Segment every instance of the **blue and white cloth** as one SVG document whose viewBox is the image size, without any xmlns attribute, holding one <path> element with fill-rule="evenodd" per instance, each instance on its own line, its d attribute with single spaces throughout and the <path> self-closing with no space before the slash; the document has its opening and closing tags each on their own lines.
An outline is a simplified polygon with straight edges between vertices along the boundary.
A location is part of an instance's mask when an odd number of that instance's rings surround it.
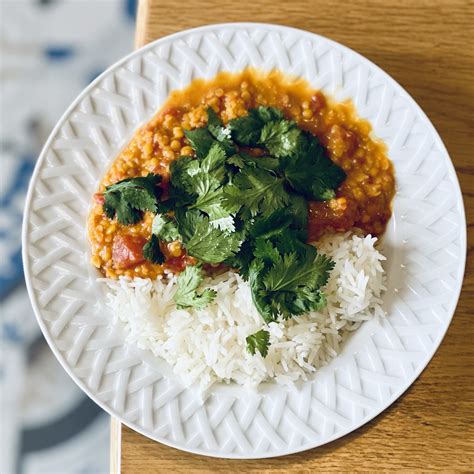
<svg viewBox="0 0 474 474">
<path fill-rule="evenodd" d="M 109 65 L 132 50 L 136 2 L 129 0 L 0 0 L 0 271 L 0 320 L 1 324 L 0 383 L 0 474 L 33 473 L 63 474 L 84 473 L 98 474 L 108 472 L 108 457 L 109 417 L 76 387 L 56 360 L 42 337 L 30 306 L 23 279 L 20 242 L 22 214 L 28 182 L 40 150 L 55 123 L 77 94 Z"/>
</svg>

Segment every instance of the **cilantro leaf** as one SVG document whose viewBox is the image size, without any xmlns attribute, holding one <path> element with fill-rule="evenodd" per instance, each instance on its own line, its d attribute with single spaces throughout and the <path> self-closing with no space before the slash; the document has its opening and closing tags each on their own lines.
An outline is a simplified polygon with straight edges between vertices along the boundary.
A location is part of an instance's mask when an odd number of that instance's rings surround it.
<svg viewBox="0 0 474 474">
<path fill-rule="evenodd" d="M 246 337 L 247 349 L 252 355 L 255 355 L 257 349 L 259 353 L 260 353 L 262 357 L 266 357 L 268 353 L 268 349 L 270 345 L 269 338 L 270 340 L 270 335 L 268 331 L 262 329 L 256 333 Z"/>
<path fill-rule="evenodd" d="M 292 217 L 285 208 L 280 208 L 267 216 L 257 218 L 251 228 L 249 233 L 252 238 L 257 238 L 266 239 L 279 234 L 290 225 L 292 221 Z"/>
<path fill-rule="evenodd" d="M 304 235 L 302 236 L 302 240 L 306 241 L 307 237 L 308 217 L 309 208 L 307 200 L 303 196 L 296 194 L 291 194 L 291 199 L 287 207 L 287 211 L 292 215 L 293 223 L 290 227 L 296 230 L 303 231 Z"/>
<path fill-rule="evenodd" d="M 212 108 L 213 107 L 208 107 L 207 111 L 208 121 L 207 125 L 209 131 L 214 138 L 218 140 L 225 139 L 230 133 L 226 131 L 222 121 L 216 113 Z"/>
<path fill-rule="evenodd" d="M 228 127 L 232 134 L 232 138 L 241 145 L 252 146 L 257 146 L 260 142 L 260 137 L 262 129 L 266 123 L 273 121 L 282 119 L 283 115 L 281 111 L 272 107 L 265 107 L 261 106 L 256 109 L 249 110 L 249 114 L 246 116 L 234 119 L 229 122 Z"/>
<path fill-rule="evenodd" d="M 304 242 L 304 237 L 306 237 L 306 232 L 289 228 L 284 230 L 279 234 L 272 237 L 271 240 L 272 242 L 281 254 L 285 254 L 295 252 L 302 258 L 305 258 L 312 261 L 316 256 L 317 252 L 314 246 L 309 245 Z"/>
<path fill-rule="evenodd" d="M 176 212 L 179 231 L 183 238 L 184 246 L 186 247 L 188 254 L 207 263 L 220 263 L 232 256 L 238 251 L 242 242 L 240 233 L 229 233 L 221 230 L 215 227 L 209 222 L 209 218 L 204 216 L 197 210 Z"/>
<path fill-rule="evenodd" d="M 195 150 L 196 156 L 200 159 L 204 158 L 208 153 L 211 147 L 215 141 L 214 138 L 206 127 L 189 130 L 184 130 L 185 136 L 190 143 L 191 147 Z"/>
<path fill-rule="evenodd" d="M 225 181 L 226 175 L 224 164 L 226 158 L 225 151 L 219 143 L 215 143 L 211 148 L 207 156 L 199 162 L 195 160 L 194 166 L 189 165 L 187 173 L 191 176 L 192 180 L 187 189 L 197 196 L 194 203 L 189 206 L 189 209 L 199 209 L 207 214 L 212 222 L 217 222 L 219 226 L 227 226 L 227 228 L 232 228 L 231 212 L 224 205 L 224 196 L 222 184 Z"/>
<path fill-rule="evenodd" d="M 284 174 L 289 183 L 295 190 L 310 199 L 321 200 L 332 199 L 335 195 L 335 191 L 342 183 L 345 179 L 346 175 L 342 168 L 333 163 L 326 154 L 324 149 L 319 143 L 316 137 L 306 134 L 300 146 L 293 157 L 284 159 Z"/>
<path fill-rule="evenodd" d="M 211 289 L 205 289 L 200 293 L 196 292 L 203 280 L 202 273 L 200 264 L 195 266 L 187 266 L 183 272 L 178 277 L 177 281 L 178 287 L 176 292 L 174 295 L 174 300 L 178 309 L 193 307 L 197 309 L 203 309 L 216 297 L 216 292 Z"/>
<path fill-rule="evenodd" d="M 318 255 L 315 249 L 300 242 L 300 245 L 305 247 L 305 251 L 284 253 L 271 240 L 257 239 L 254 254 L 255 258 L 250 265 L 249 278 L 253 302 L 264 320 L 268 323 L 277 319 L 279 315 L 287 318 L 310 311 L 320 309 L 326 304 L 325 294 L 320 290 L 327 282 L 328 276 L 334 265 L 330 259 L 323 255 Z"/>
<path fill-rule="evenodd" d="M 235 269 L 237 269 L 244 280 L 248 280 L 249 274 L 249 268 L 253 258 L 254 258 L 253 250 L 250 241 L 244 239 L 239 250 L 236 254 L 231 256 L 224 261 L 225 264 Z"/>
<path fill-rule="evenodd" d="M 288 319 L 292 317 L 313 311 L 319 310 L 325 307 L 327 303 L 325 295 L 321 290 L 309 287 L 302 287 L 294 292 L 279 292 L 272 294 L 271 301 L 271 307 L 274 314 L 281 314 L 284 319 Z"/>
<path fill-rule="evenodd" d="M 155 193 L 149 192 L 146 188 L 142 187 L 128 187 L 122 190 L 122 198 L 133 208 L 145 211 L 146 210 L 155 211 L 156 209 L 157 199 Z"/>
<path fill-rule="evenodd" d="M 281 110 L 274 107 L 259 106 L 257 109 L 254 109 L 256 114 L 264 124 L 269 123 L 267 122 L 279 120 L 284 118 L 283 112 Z"/>
<path fill-rule="evenodd" d="M 159 238 L 155 235 L 153 233 L 150 239 L 144 246 L 142 251 L 145 258 L 155 264 L 161 264 L 165 262 L 165 258 L 160 248 L 159 243 Z"/>
<path fill-rule="evenodd" d="M 227 163 L 228 164 L 235 166 L 235 167 L 240 169 L 244 167 L 245 165 L 245 163 L 243 157 L 239 154 L 235 154 L 228 158 Z"/>
<path fill-rule="evenodd" d="M 194 187 L 191 175 L 190 175 L 189 171 L 197 160 L 187 156 L 183 156 L 171 162 L 170 167 L 170 180 L 168 194 L 171 207 L 173 206 L 183 206 L 193 202 L 194 198 L 193 193 Z"/>
<path fill-rule="evenodd" d="M 210 106 L 207 110 L 208 120 L 208 129 L 211 134 L 223 147 L 228 154 L 235 153 L 235 146 L 232 141 L 231 130 L 223 125 L 223 122 Z"/>
<path fill-rule="evenodd" d="M 275 262 L 279 261 L 280 256 L 280 252 L 278 250 L 270 240 L 260 238 L 256 240 L 255 244 L 254 257 L 261 259 L 265 263 L 269 265 Z"/>
<path fill-rule="evenodd" d="M 103 207 L 104 212 L 109 219 L 113 219 L 117 215 L 118 222 L 127 225 L 135 224 L 142 219 L 143 215 L 141 211 L 130 206 L 128 204 L 122 197 L 121 193 L 110 192 L 110 193 L 104 195 L 105 199 Z"/>
<path fill-rule="evenodd" d="M 203 219 L 203 215 L 197 210 L 188 211 L 184 208 L 177 208 L 175 211 L 175 217 L 180 235 L 182 236 L 183 242 L 189 241 L 193 236 L 202 219 Z"/>
<path fill-rule="evenodd" d="M 252 300 L 254 304 L 264 321 L 267 323 L 274 321 L 277 319 L 278 314 L 274 314 L 270 304 L 270 294 L 266 291 L 262 281 L 262 277 L 267 271 L 264 260 L 255 257 L 250 263 L 248 275 L 248 279 L 251 290 Z"/>
<path fill-rule="evenodd" d="M 297 252 L 287 254 L 283 255 L 279 262 L 275 263 L 266 275 L 264 279 L 265 288 L 269 291 L 294 291 L 300 286 L 319 287 L 326 282 L 330 271 L 334 266 L 333 261 L 324 255 L 317 255 L 314 261 L 307 259 L 299 259 Z"/>
<path fill-rule="evenodd" d="M 227 163 L 235 166 L 240 169 L 244 168 L 246 166 L 259 168 L 271 171 L 275 171 L 279 170 L 280 165 L 279 160 L 271 157 L 265 156 L 255 157 L 241 152 L 241 153 L 232 155 L 227 161 Z"/>
<path fill-rule="evenodd" d="M 188 207 L 191 209 L 198 209 L 207 214 L 211 222 L 220 221 L 223 219 L 231 217 L 231 213 L 228 208 L 225 207 L 224 202 L 225 195 L 222 187 L 215 189 L 210 185 L 208 175 L 203 176 L 203 193 L 199 196 L 194 204 Z"/>
<path fill-rule="evenodd" d="M 228 126 L 234 140 L 241 145 L 254 146 L 258 144 L 263 123 L 259 117 L 251 110 L 249 115 L 242 117 L 230 120 Z"/>
<path fill-rule="evenodd" d="M 225 176 L 225 170 L 224 166 L 226 158 L 226 154 L 224 149 L 221 144 L 215 142 L 210 148 L 208 153 L 205 157 L 200 164 L 200 171 L 206 173 L 214 173 L 216 179 L 218 179 L 221 183 Z"/>
<path fill-rule="evenodd" d="M 264 287 L 268 293 L 272 314 L 280 314 L 285 318 L 323 308 L 326 302 L 324 295 L 320 289 L 328 281 L 329 273 L 334 267 L 332 260 L 323 255 L 317 255 L 315 259 L 299 258 L 297 252 L 284 255 L 275 262 L 262 279 Z"/>
<path fill-rule="evenodd" d="M 227 217 L 230 214 L 225 210 L 221 204 L 222 198 L 220 197 L 222 193 L 214 193 L 224 182 L 226 178 L 225 162 L 226 156 L 225 152 L 221 144 L 214 142 L 205 157 L 200 160 L 193 159 L 188 157 L 182 157 L 172 163 L 170 167 L 171 175 L 169 193 L 169 199 L 173 201 L 176 206 L 191 205 L 191 208 L 197 208 L 209 213 L 211 220 L 219 219 L 223 217 Z"/>
<path fill-rule="evenodd" d="M 181 239 L 176 223 L 174 220 L 162 214 L 157 214 L 154 218 L 152 225 L 152 233 L 158 237 L 161 241 L 168 242 L 176 241 Z"/>
<path fill-rule="evenodd" d="M 282 120 L 269 122 L 264 127 L 261 132 L 260 141 L 269 151 L 272 155 L 280 158 L 286 156 L 290 156 L 294 154 L 298 147 L 300 138 L 302 132 L 296 125 L 296 123 L 283 119 Z"/>
<path fill-rule="evenodd" d="M 284 180 L 268 171 L 256 168 L 245 168 L 234 177 L 232 184 L 226 186 L 224 190 L 225 196 L 225 206 L 232 212 L 237 212 L 241 207 L 243 210 L 242 218 L 247 218 L 259 214 L 268 215 L 278 208 L 288 204 L 290 197 L 283 185 Z"/>
<path fill-rule="evenodd" d="M 128 178 L 106 187 L 104 194 L 104 202 L 103 209 L 108 218 L 113 219 L 116 214 L 118 222 L 127 225 L 134 224 L 141 220 L 144 211 L 156 212 L 158 201 L 160 197 L 161 191 L 158 185 L 161 181 L 160 175 L 150 173 L 145 177 Z"/>
</svg>

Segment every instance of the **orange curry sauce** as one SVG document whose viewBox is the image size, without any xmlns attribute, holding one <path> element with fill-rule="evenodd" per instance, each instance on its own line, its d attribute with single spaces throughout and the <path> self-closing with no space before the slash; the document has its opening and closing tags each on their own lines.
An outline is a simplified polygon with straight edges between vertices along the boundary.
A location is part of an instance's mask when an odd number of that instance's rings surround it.
<svg viewBox="0 0 474 474">
<path fill-rule="evenodd" d="M 168 268 L 174 271 L 182 270 L 187 263 L 193 262 L 192 257 L 187 257 L 179 242 L 163 245 L 162 249 L 166 257 L 165 265 L 153 264 L 143 258 L 142 247 L 151 234 L 152 214 L 146 213 L 142 222 L 129 227 L 108 219 L 102 211 L 103 193 L 106 186 L 126 178 L 146 175 L 150 172 L 162 174 L 164 188 L 169 178 L 169 163 L 182 155 L 192 155 L 193 151 L 185 139 L 183 130 L 205 126 L 207 119 L 206 109 L 210 105 L 225 123 L 234 118 L 246 115 L 249 109 L 260 105 L 273 106 L 283 110 L 286 117 L 295 120 L 300 127 L 314 134 L 327 149 L 330 158 L 345 170 L 347 177 L 336 193 L 336 198 L 325 202 L 311 202 L 309 213 L 309 240 L 314 241 L 327 232 L 342 232 L 358 226 L 365 234 L 382 235 L 391 214 L 391 203 L 395 190 L 394 168 L 387 157 L 385 144 L 370 137 L 371 125 L 357 116 L 352 102 L 334 103 L 303 80 L 290 78 L 277 71 L 263 73 L 253 70 L 246 70 L 238 74 L 220 73 L 212 81 L 194 80 L 186 89 L 172 92 L 165 104 L 150 122 L 137 132 L 129 144 L 120 154 L 104 177 L 95 196 L 88 222 L 88 229 L 92 255 L 92 263 L 108 277 L 115 278 L 121 275 L 154 278 Z"/>
</svg>

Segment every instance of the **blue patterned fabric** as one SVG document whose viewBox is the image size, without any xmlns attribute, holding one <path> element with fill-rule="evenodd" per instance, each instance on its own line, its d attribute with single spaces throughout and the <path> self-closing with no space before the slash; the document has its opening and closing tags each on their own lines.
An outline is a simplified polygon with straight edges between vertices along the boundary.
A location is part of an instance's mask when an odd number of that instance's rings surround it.
<svg viewBox="0 0 474 474">
<path fill-rule="evenodd" d="M 28 300 L 23 278 L 20 243 L 24 201 L 29 179 L 42 146 L 55 123 L 76 95 L 108 66 L 132 50 L 136 2 L 129 0 L 30 0 L 0 0 L 0 7 L 0 162 L 0 329 L 1 350 L 0 357 L 0 474 L 33 473 L 108 473 L 108 455 L 109 417 L 77 388 L 57 362 L 41 335 Z"/>
</svg>

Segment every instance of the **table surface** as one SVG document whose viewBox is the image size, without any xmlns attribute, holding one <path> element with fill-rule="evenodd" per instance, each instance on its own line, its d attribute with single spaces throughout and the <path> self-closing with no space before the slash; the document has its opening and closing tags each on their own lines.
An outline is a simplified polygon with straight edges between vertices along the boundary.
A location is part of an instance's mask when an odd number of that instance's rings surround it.
<svg viewBox="0 0 474 474">
<path fill-rule="evenodd" d="M 187 473 L 212 471 L 219 472 L 290 472 L 380 470 L 472 470 L 474 466 L 474 323 L 471 317 L 474 307 L 474 81 L 474 3 L 469 0 L 400 0 L 396 1 L 366 0 L 348 3 L 337 0 L 241 0 L 234 2 L 188 0 L 180 8 L 175 0 L 142 0 L 139 4 L 137 18 L 136 47 L 180 30 L 210 23 L 244 21 L 278 23 L 311 31 L 331 38 L 357 51 L 379 65 L 410 93 L 431 119 L 447 147 L 456 169 L 462 187 L 468 223 L 468 261 L 462 294 L 451 326 L 440 348 L 427 368 L 407 392 L 390 407 L 372 421 L 347 436 L 319 448 L 293 455 L 265 460 L 230 460 L 210 458 L 181 452 L 150 440 L 112 419 L 111 450 L 112 472 L 134 473 L 161 472 Z"/>
</svg>

